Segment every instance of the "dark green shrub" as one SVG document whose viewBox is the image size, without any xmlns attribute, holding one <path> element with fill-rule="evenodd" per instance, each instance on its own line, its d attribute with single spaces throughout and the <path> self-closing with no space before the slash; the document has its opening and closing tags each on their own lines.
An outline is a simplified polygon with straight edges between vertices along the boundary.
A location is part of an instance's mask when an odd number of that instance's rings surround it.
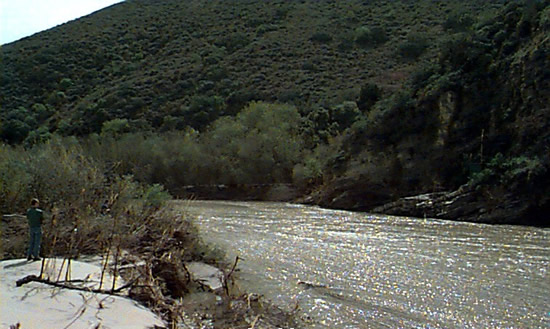
<svg viewBox="0 0 550 329">
<path fill-rule="evenodd" d="M 279 26 L 275 24 L 261 24 L 256 28 L 256 32 L 258 36 L 261 36 L 265 34 L 266 33 L 276 31 L 279 29 Z"/>
<path fill-rule="evenodd" d="M 280 93 L 277 97 L 278 102 L 283 103 L 292 103 L 296 100 L 300 98 L 300 91 L 291 89 L 292 90 L 287 90 Z"/>
<path fill-rule="evenodd" d="M 227 108 L 225 112 L 231 115 L 237 114 L 241 110 L 249 103 L 253 101 L 260 101 L 265 99 L 264 95 L 258 91 L 253 89 L 241 89 L 234 91 L 227 97 L 225 101 Z"/>
<path fill-rule="evenodd" d="M 171 195 L 166 191 L 162 185 L 158 184 L 154 184 L 147 187 L 143 194 L 144 205 L 147 207 L 152 207 L 159 210 L 161 206 L 167 201 L 171 199 Z"/>
<path fill-rule="evenodd" d="M 339 105 L 332 107 L 330 112 L 331 114 L 332 121 L 338 124 L 338 129 L 340 132 L 350 127 L 357 119 L 361 117 L 361 112 L 358 107 L 356 102 L 348 101 Z"/>
<path fill-rule="evenodd" d="M 337 48 L 340 51 L 345 52 L 350 50 L 353 49 L 355 40 L 354 38 L 354 34 L 350 33 L 341 36 L 338 43 Z"/>
<path fill-rule="evenodd" d="M 246 46 L 250 43 L 250 40 L 246 34 L 241 32 L 236 32 L 226 37 L 219 41 L 215 42 L 216 46 L 223 47 L 229 52 L 233 52 Z"/>
<path fill-rule="evenodd" d="M 301 188 L 305 188 L 313 184 L 319 183 L 322 179 L 323 175 L 323 170 L 322 166 L 321 161 L 313 156 L 309 155 L 300 163 L 296 165 L 293 169 L 292 178 L 294 184 Z"/>
<path fill-rule="evenodd" d="M 60 91 L 54 91 L 50 93 L 50 94 L 47 98 L 47 103 L 50 105 L 55 106 L 59 106 L 65 102 L 67 98 L 67 97 L 64 92 Z"/>
<path fill-rule="evenodd" d="M 410 83 L 413 90 L 417 90 L 421 89 L 425 87 L 429 84 L 436 74 L 437 68 L 433 65 L 429 65 L 427 66 L 423 66 L 418 69 L 411 74 Z"/>
<path fill-rule="evenodd" d="M 541 160 L 536 157 L 531 158 L 526 156 L 511 157 L 507 157 L 500 153 L 498 153 L 493 157 L 483 166 L 481 170 L 471 172 L 470 175 L 469 183 L 473 185 L 478 185 L 496 183 L 508 184 L 519 179 L 525 182 L 531 182 L 538 177 L 543 175 L 547 170 L 547 169 Z"/>
<path fill-rule="evenodd" d="M 246 26 L 254 28 L 258 27 L 265 23 L 266 23 L 265 19 L 261 18 L 252 18 L 248 20 L 247 19 L 246 24 L 245 22 Z"/>
<path fill-rule="evenodd" d="M 64 78 L 59 82 L 59 86 L 60 90 L 64 91 L 66 90 L 73 85 L 73 81 L 69 78 Z"/>
<path fill-rule="evenodd" d="M 464 32 L 470 29 L 473 25 L 474 21 L 473 17 L 469 14 L 465 12 L 453 12 L 447 16 L 445 20 L 442 25 L 445 30 L 457 32 Z"/>
<path fill-rule="evenodd" d="M 24 145 L 28 147 L 29 147 L 36 144 L 41 144 L 48 141 L 52 136 L 47 126 L 42 126 L 37 129 L 31 131 L 28 135 L 24 141 Z"/>
<path fill-rule="evenodd" d="M 170 115 L 166 115 L 163 119 L 162 125 L 160 129 L 162 132 L 171 131 L 178 129 L 180 129 L 180 125 L 183 123 L 181 119 Z"/>
<path fill-rule="evenodd" d="M 355 30 L 354 39 L 355 43 L 359 46 L 364 48 L 373 47 L 385 43 L 389 39 L 384 28 L 378 26 L 374 27 L 361 26 Z"/>
<path fill-rule="evenodd" d="M 390 96 L 377 102 L 373 108 L 368 114 L 367 127 L 366 133 L 371 136 L 384 143 L 392 142 L 396 142 L 411 133 L 417 133 L 424 128 L 425 120 L 429 119 L 423 115 L 415 115 L 415 101 L 407 91 L 398 91 Z"/>
<path fill-rule="evenodd" d="M 302 69 L 306 71 L 314 72 L 318 71 L 318 68 L 314 61 L 308 60 L 307 60 L 302 63 Z"/>
<path fill-rule="evenodd" d="M 451 36 L 442 41 L 440 44 L 439 63 L 455 71 L 461 70 L 464 72 L 477 72 L 482 75 L 486 73 L 487 67 L 491 62 L 494 50 L 491 45 L 483 40 L 479 40 L 467 33 L 460 33 Z"/>
<path fill-rule="evenodd" d="M 372 83 L 367 83 L 361 87 L 359 98 L 357 102 L 357 105 L 360 111 L 364 112 L 368 112 L 376 102 L 380 99 L 382 95 L 382 91 L 376 84 Z"/>
<path fill-rule="evenodd" d="M 303 134 L 307 144 L 311 148 L 312 148 L 321 143 L 327 143 L 329 138 L 338 133 L 338 125 L 334 123 L 331 117 L 331 111 L 321 106 L 317 106 L 308 110 L 307 113 L 303 119 L 302 128 Z"/>
<path fill-rule="evenodd" d="M 317 43 L 323 44 L 330 43 L 332 40 L 332 36 L 329 34 L 325 32 L 320 31 L 315 33 L 310 37 L 310 41 Z"/>
<path fill-rule="evenodd" d="M 51 106 L 46 106 L 42 104 L 38 103 L 36 103 L 31 107 L 33 115 L 36 117 L 39 122 L 43 122 L 54 114 L 55 114 L 55 108 Z"/>
<path fill-rule="evenodd" d="M 225 107 L 225 102 L 221 97 L 215 96 L 198 95 L 193 97 L 191 100 L 190 105 L 185 111 L 184 116 L 189 125 L 199 130 L 204 128 L 223 114 Z"/>
<path fill-rule="evenodd" d="M 206 74 L 206 78 L 209 80 L 215 81 L 219 81 L 229 76 L 228 71 L 225 67 L 221 66 L 214 66 L 210 68 Z"/>
<path fill-rule="evenodd" d="M 0 134 L 1 138 L 9 143 L 16 144 L 22 142 L 28 135 L 32 128 L 25 122 L 18 119 L 7 119 L 2 121 L 1 125 Z"/>
<path fill-rule="evenodd" d="M 407 59 L 416 59 L 422 55 L 427 50 L 429 46 L 429 42 L 427 38 L 423 35 L 414 33 L 409 35 L 406 40 L 398 45 L 398 49 L 397 51 L 400 56 Z"/>
</svg>

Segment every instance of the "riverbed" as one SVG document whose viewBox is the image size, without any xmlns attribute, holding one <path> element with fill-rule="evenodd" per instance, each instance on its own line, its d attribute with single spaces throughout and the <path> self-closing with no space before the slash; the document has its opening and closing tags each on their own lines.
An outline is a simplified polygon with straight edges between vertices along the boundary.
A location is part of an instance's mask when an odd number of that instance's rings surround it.
<svg viewBox="0 0 550 329">
<path fill-rule="evenodd" d="M 323 209 L 316 207 L 284 203 L 209 201 L 183 201 L 178 204 L 182 211 L 196 218 L 202 237 L 227 252 L 228 260 L 239 255 L 239 280 L 246 290 L 260 294 L 284 308 L 299 307 L 300 314 L 307 319 L 309 328 L 550 328 L 550 229 L 502 225 L 498 226 L 431 219 L 422 219 Z"/>
</svg>

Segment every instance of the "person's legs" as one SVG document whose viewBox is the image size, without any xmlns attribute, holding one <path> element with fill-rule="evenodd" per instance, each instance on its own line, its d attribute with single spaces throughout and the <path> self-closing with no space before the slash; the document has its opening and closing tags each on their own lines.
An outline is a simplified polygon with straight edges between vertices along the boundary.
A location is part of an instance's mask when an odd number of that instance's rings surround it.
<svg viewBox="0 0 550 329">
<path fill-rule="evenodd" d="M 32 229 L 30 229 L 29 234 L 29 238 L 27 254 L 27 258 L 28 260 L 32 259 L 32 255 L 34 248 L 34 233 Z"/>
<path fill-rule="evenodd" d="M 41 229 L 32 228 L 31 230 L 30 228 L 30 234 L 29 249 L 27 253 L 27 259 L 34 258 L 39 258 L 41 239 Z"/>
<path fill-rule="evenodd" d="M 35 236 L 35 247 L 33 255 L 34 255 L 34 258 L 39 258 L 40 256 L 41 238 L 41 229 L 38 229 Z"/>
</svg>

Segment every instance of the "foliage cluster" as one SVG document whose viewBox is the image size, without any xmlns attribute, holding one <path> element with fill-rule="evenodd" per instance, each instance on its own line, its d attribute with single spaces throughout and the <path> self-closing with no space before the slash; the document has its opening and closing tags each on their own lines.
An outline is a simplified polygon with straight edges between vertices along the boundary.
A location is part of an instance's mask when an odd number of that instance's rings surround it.
<svg viewBox="0 0 550 329">
<path fill-rule="evenodd" d="M 294 166 L 301 162 L 301 156 L 304 151 L 304 145 L 301 134 L 301 117 L 294 106 L 269 104 L 260 102 L 250 104 L 235 117 L 223 117 L 214 122 L 205 132 L 201 133 L 191 129 L 185 132 L 175 132 L 145 136 L 141 134 L 131 133 L 115 138 L 108 136 L 91 136 L 87 139 L 86 146 L 92 156 L 108 163 L 117 163 L 116 171 L 120 174 L 132 174 L 139 180 L 150 184 L 160 183 L 176 193 L 184 185 L 208 185 L 227 184 L 231 185 L 252 184 L 291 183 Z"/>
<path fill-rule="evenodd" d="M 497 153 L 481 170 L 471 173 L 470 179 L 470 183 L 475 186 L 499 183 L 500 184 L 508 185 L 515 183 L 519 180 L 528 185 L 535 180 L 537 180 L 545 174 L 547 169 L 539 158 L 529 158 L 525 156 L 522 156 L 507 158 L 501 153 Z"/>
</svg>

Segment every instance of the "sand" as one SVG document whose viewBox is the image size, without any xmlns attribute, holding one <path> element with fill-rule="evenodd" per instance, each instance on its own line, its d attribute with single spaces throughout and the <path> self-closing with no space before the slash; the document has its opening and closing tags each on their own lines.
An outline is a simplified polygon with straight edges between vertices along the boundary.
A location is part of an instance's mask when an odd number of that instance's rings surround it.
<svg viewBox="0 0 550 329">
<path fill-rule="evenodd" d="M 22 329 L 83 328 L 150 328 L 156 326 L 165 327 L 163 321 L 149 310 L 127 297 L 58 288 L 42 283 L 32 282 L 16 287 L 16 281 L 29 275 L 40 275 L 42 261 L 27 261 L 23 259 L 15 259 L 0 262 L 0 328 L 7 328 L 18 323 Z M 99 288 L 101 267 L 96 265 L 72 260 L 68 277 L 67 264 L 61 259 L 50 259 L 45 261 L 45 269 L 43 278 L 48 278 L 52 281 L 63 280 L 85 280 L 78 285 L 94 289 Z M 107 276 L 101 289 L 110 289 L 113 281 L 112 276 Z M 115 287 L 121 287 L 124 283 L 121 279 L 117 278 Z"/>
</svg>

